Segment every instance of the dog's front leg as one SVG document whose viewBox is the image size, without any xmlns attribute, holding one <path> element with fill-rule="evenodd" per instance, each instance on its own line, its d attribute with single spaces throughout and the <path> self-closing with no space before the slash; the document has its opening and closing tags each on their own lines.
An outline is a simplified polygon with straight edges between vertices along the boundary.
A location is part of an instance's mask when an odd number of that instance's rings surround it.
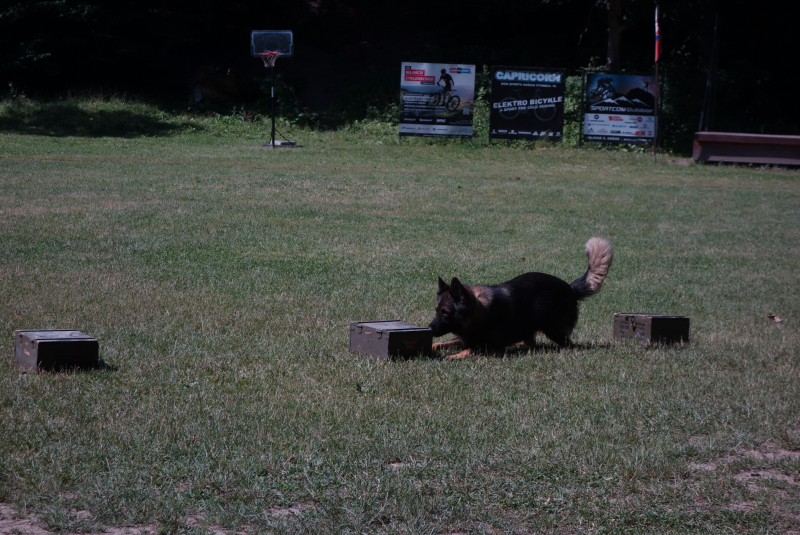
<svg viewBox="0 0 800 535">
<path fill-rule="evenodd" d="M 516 347 L 527 346 L 533 348 L 537 347 L 537 342 L 536 337 L 535 335 L 514 344 Z"/>
<path fill-rule="evenodd" d="M 432 346 L 432 351 L 439 351 L 448 349 L 452 348 L 459 349 L 463 349 L 464 345 L 460 338 L 456 338 L 447 341 L 434 343 Z"/>
<path fill-rule="evenodd" d="M 449 355 L 444 358 L 447 360 L 455 360 L 467 358 L 472 357 L 477 355 L 470 349 L 464 349 L 464 350 L 452 355 Z"/>
</svg>

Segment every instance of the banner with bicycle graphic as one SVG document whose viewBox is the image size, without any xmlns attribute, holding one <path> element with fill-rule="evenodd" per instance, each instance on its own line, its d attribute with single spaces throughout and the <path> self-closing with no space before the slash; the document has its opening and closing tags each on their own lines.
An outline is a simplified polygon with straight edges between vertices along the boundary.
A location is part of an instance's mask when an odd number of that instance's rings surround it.
<svg viewBox="0 0 800 535">
<path fill-rule="evenodd" d="M 653 143 L 655 132 L 656 77 L 648 75 L 622 75 L 603 72 L 587 73 L 583 112 L 583 126 L 582 133 L 583 141 L 592 141 L 622 143 Z"/>
<path fill-rule="evenodd" d="M 490 139 L 518 139 L 533 140 L 544 138 L 561 141 L 563 134 L 564 99 L 566 87 L 566 78 L 564 69 L 544 69 L 525 67 L 510 67 L 496 66 L 492 68 L 491 89 L 490 124 Z"/>
<path fill-rule="evenodd" d="M 401 67 L 401 84 L 399 134 L 403 136 L 417 136 L 472 137 L 473 133 L 475 65 L 402 62 Z"/>
</svg>

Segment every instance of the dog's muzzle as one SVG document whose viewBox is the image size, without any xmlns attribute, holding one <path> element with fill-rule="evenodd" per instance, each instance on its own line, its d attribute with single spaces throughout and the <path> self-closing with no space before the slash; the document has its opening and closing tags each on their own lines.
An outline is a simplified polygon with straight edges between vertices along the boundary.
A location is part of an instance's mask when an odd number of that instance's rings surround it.
<svg viewBox="0 0 800 535">
<path fill-rule="evenodd" d="M 444 328 L 441 322 L 435 319 L 429 324 L 428 328 L 430 328 L 434 337 L 438 337 L 448 333 L 448 331 Z"/>
</svg>

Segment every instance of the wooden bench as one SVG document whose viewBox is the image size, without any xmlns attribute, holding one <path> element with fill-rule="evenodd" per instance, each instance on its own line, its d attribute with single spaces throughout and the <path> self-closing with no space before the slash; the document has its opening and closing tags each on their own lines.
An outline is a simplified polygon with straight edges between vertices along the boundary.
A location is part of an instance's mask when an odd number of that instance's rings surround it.
<svg viewBox="0 0 800 535">
<path fill-rule="evenodd" d="M 750 134 L 717 132 L 697 132 L 694 137 L 693 160 L 698 161 L 789 165 L 800 166 L 800 136 Z"/>
</svg>

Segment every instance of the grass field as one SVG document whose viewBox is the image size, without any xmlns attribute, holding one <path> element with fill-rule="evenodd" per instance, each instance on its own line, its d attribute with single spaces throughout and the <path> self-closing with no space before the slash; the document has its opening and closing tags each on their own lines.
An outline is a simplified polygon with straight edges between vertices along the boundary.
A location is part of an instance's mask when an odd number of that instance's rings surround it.
<svg viewBox="0 0 800 535">
<path fill-rule="evenodd" d="M 49 531 L 97 533 L 112 526 L 161 533 L 707 533 L 800 533 L 800 279 L 800 172 L 791 170 L 695 165 L 662 155 L 655 166 L 648 154 L 537 146 L 526 149 L 466 143 L 402 142 L 381 126 L 340 132 L 291 131 L 303 149 L 262 149 L 263 137 L 212 126 L 151 137 L 80 137 L 19 134 L 21 122 L 0 134 L 0 354 L 0 512 L 21 522 L 7 533 L 24 533 L 28 516 Z M 437 278 L 457 276 L 467 284 L 500 282 L 527 271 L 544 271 L 571 281 L 587 268 L 582 246 L 590 236 L 606 236 L 615 246 L 615 260 L 601 294 L 583 303 L 571 350 L 547 344 L 494 357 L 452 362 L 434 358 L 385 363 L 347 352 L 348 321 L 394 318 L 426 326 L 432 316 Z M 95 372 L 24 373 L 13 363 L 13 329 L 75 328 L 98 338 L 105 367 Z M 612 339 L 612 313 L 637 311 L 691 316 L 691 345 L 648 349 Z"/>
</svg>

